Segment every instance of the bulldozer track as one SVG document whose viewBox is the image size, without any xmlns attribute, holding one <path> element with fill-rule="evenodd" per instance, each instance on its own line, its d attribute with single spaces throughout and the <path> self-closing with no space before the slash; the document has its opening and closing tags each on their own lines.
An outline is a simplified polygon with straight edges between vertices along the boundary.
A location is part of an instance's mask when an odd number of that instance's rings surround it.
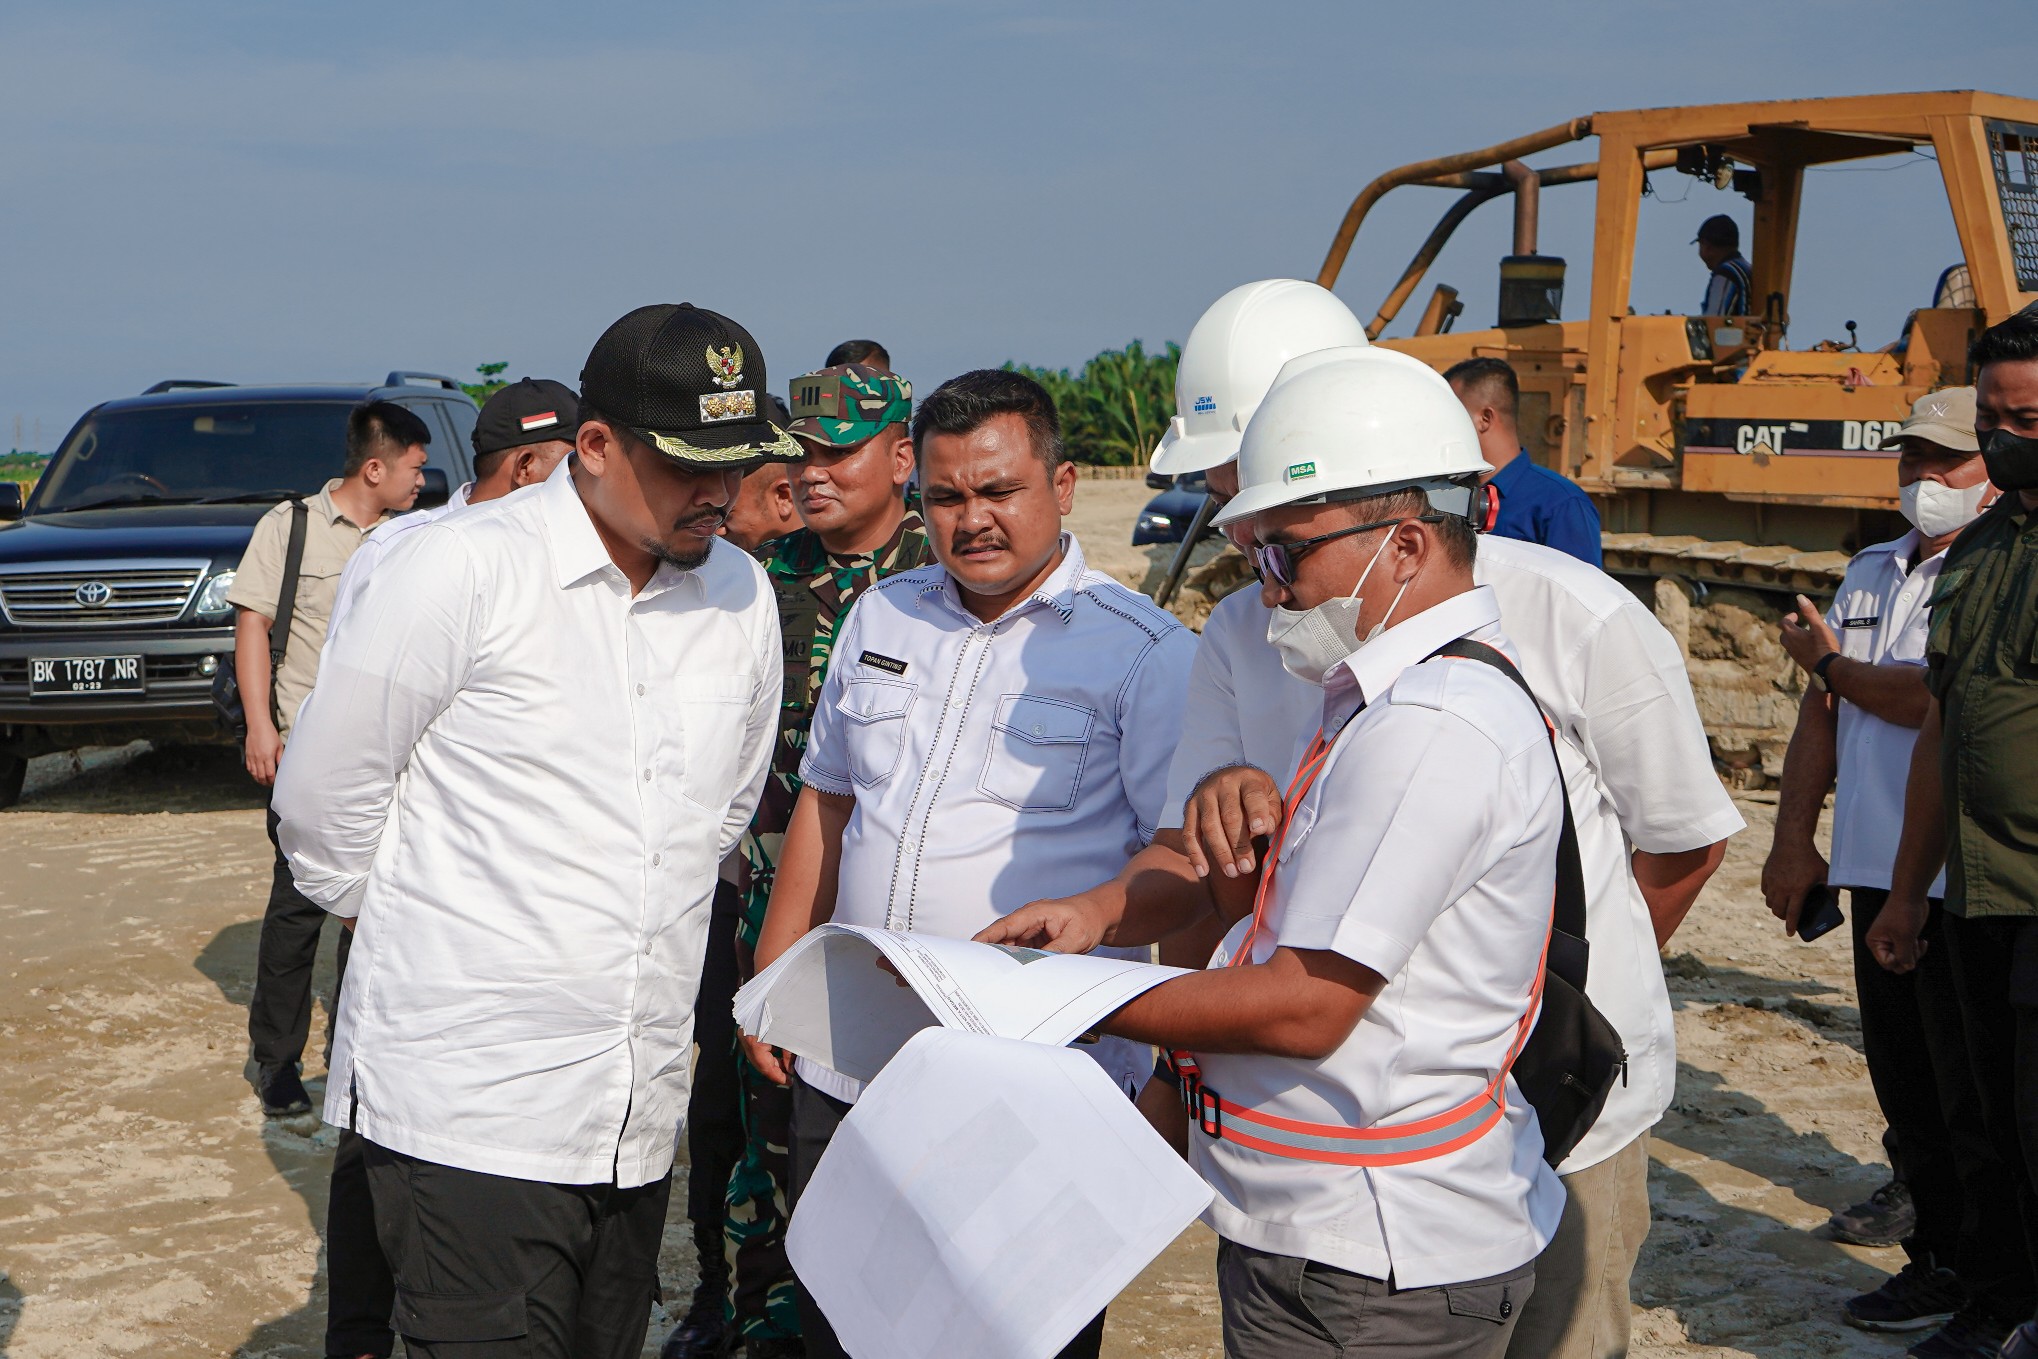
<svg viewBox="0 0 2038 1359">
<path fill-rule="evenodd" d="M 1787 546 L 1759 546 L 1737 541 L 1718 541 L 1688 535 L 1664 536 L 1636 533 L 1602 534 L 1603 563 L 1608 573 L 1623 577 L 1675 577 L 1699 583 L 1790 595 L 1801 593 L 1817 598 L 1835 593 L 1851 558 L 1838 551 L 1804 551 Z"/>
</svg>

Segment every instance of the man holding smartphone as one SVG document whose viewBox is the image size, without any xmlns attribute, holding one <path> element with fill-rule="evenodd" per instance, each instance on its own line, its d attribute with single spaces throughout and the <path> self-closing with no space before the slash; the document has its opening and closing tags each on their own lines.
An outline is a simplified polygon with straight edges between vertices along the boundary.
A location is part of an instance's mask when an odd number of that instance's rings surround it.
<svg viewBox="0 0 2038 1359">
<path fill-rule="evenodd" d="M 1881 968 L 1863 942 L 1889 895 L 1911 752 L 1928 705 L 1925 672 L 1928 609 L 1949 544 L 1995 495 L 1977 450 L 1972 387 L 1937 391 L 1920 398 L 1895 440 L 1901 505 L 1913 531 L 1856 553 L 1831 610 L 1822 619 L 1806 598 L 1782 623 L 1781 643 L 1809 677 L 1783 774 L 1774 843 L 1762 877 L 1766 903 L 1792 933 L 1809 938 L 1806 928 L 1842 886 L 1851 896 L 1857 986 L 1869 1074 L 1889 1128 L 1884 1137 L 1894 1179 L 1867 1202 L 1833 1215 L 1832 1230 L 1841 1239 L 1863 1245 L 1903 1244 L 1910 1262 L 1878 1289 L 1843 1304 L 1849 1323 L 1877 1331 L 1913 1330 L 1946 1323 L 1966 1305 L 2010 1321 L 2030 1310 L 2033 1284 L 2017 1218 L 2015 1184 L 1985 1136 L 1947 950 L 1928 951 L 1916 971 L 1901 975 Z M 1827 790 L 1836 788 L 1831 865 L 1819 855 L 1812 839 Z M 1933 934 L 1944 889 L 1943 874 L 1931 890 Z"/>
</svg>

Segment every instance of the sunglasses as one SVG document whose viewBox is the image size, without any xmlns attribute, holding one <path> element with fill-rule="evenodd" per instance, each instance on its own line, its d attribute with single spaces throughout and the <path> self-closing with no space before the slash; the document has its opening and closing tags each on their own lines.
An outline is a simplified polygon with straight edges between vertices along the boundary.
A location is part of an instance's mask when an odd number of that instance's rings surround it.
<svg viewBox="0 0 2038 1359">
<path fill-rule="evenodd" d="M 1442 516 L 1436 515 L 1399 516 L 1343 529 L 1311 538 L 1290 542 L 1256 544 L 1253 551 L 1254 564 L 1261 576 L 1285 587 L 1293 584 L 1295 565 L 1304 554 L 1328 542 L 1417 519 L 1427 522 L 1439 522 Z"/>
</svg>

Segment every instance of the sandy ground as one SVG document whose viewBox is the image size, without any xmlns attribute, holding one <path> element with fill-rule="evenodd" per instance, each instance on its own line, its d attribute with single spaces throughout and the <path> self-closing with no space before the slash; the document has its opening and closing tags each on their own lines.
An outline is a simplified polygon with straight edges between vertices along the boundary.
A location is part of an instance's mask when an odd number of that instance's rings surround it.
<svg viewBox="0 0 2038 1359">
<path fill-rule="evenodd" d="M 241 1078 L 246 1003 L 270 862 L 258 798 L 229 751 L 140 749 L 37 761 L 22 805 L 0 816 L 0 1350 L 12 1359 L 132 1355 L 240 1355 L 316 1359 L 323 1308 L 321 1229 L 331 1134 L 311 1119 L 266 1123 Z M 1818 1230 L 1829 1211 L 1867 1195 L 1886 1175 L 1863 1062 L 1845 932 L 1809 947 L 1782 939 L 1755 891 L 1772 809 L 1754 799 L 1741 803 L 1750 825 L 1668 952 L 1681 1055 L 1679 1097 L 1652 1144 L 1653 1229 L 1635 1285 L 1637 1353 L 1653 1356 L 1862 1356 L 1899 1354 L 1903 1344 L 1840 1326 L 1835 1306 L 1901 1264 L 1899 1253 L 1840 1246 Z M 1105 1351 L 1110 1357 L 1219 1355 L 1211 1235 L 1197 1226 L 1152 1264 L 1113 1307 Z M 1144 575 L 1149 555 L 1115 545 L 1144 491 L 1137 483 L 1084 483 L 1076 526 L 1099 566 Z M 681 1310 L 693 1281 L 691 1248 L 676 1214 L 661 1263 L 667 1297 Z M 327 961 L 307 1075 L 322 1085 L 316 1047 L 332 977 Z M 670 1324 L 654 1314 L 652 1346 Z"/>
</svg>

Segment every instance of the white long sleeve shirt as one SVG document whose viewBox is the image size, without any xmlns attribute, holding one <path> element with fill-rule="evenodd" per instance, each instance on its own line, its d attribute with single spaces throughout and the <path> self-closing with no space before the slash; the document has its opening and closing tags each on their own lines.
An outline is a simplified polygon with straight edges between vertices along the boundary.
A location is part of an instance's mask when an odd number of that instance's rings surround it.
<svg viewBox="0 0 2038 1359">
<path fill-rule="evenodd" d="M 368 576 L 391 548 L 411 533 L 467 506 L 475 483 L 469 481 L 455 489 L 444 504 L 430 509 L 414 510 L 386 520 L 369 531 L 343 569 L 337 586 L 327 629 L 328 641 L 357 601 Z"/>
<path fill-rule="evenodd" d="M 694 1006 L 718 864 L 749 820 L 766 772 L 783 675 L 773 594 L 755 562 L 721 543 L 690 573 L 663 565 L 639 594 L 607 556 L 565 465 L 536 492 L 469 509 L 406 535 L 365 582 L 360 602 L 335 635 L 274 790 L 280 840 L 301 891 L 330 912 L 358 919 L 324 1116 L 396 1152 L 475 1171 L 550 1182 L 642 1185 L 668 1173 L 688 1097 Z"/>
</svg>

